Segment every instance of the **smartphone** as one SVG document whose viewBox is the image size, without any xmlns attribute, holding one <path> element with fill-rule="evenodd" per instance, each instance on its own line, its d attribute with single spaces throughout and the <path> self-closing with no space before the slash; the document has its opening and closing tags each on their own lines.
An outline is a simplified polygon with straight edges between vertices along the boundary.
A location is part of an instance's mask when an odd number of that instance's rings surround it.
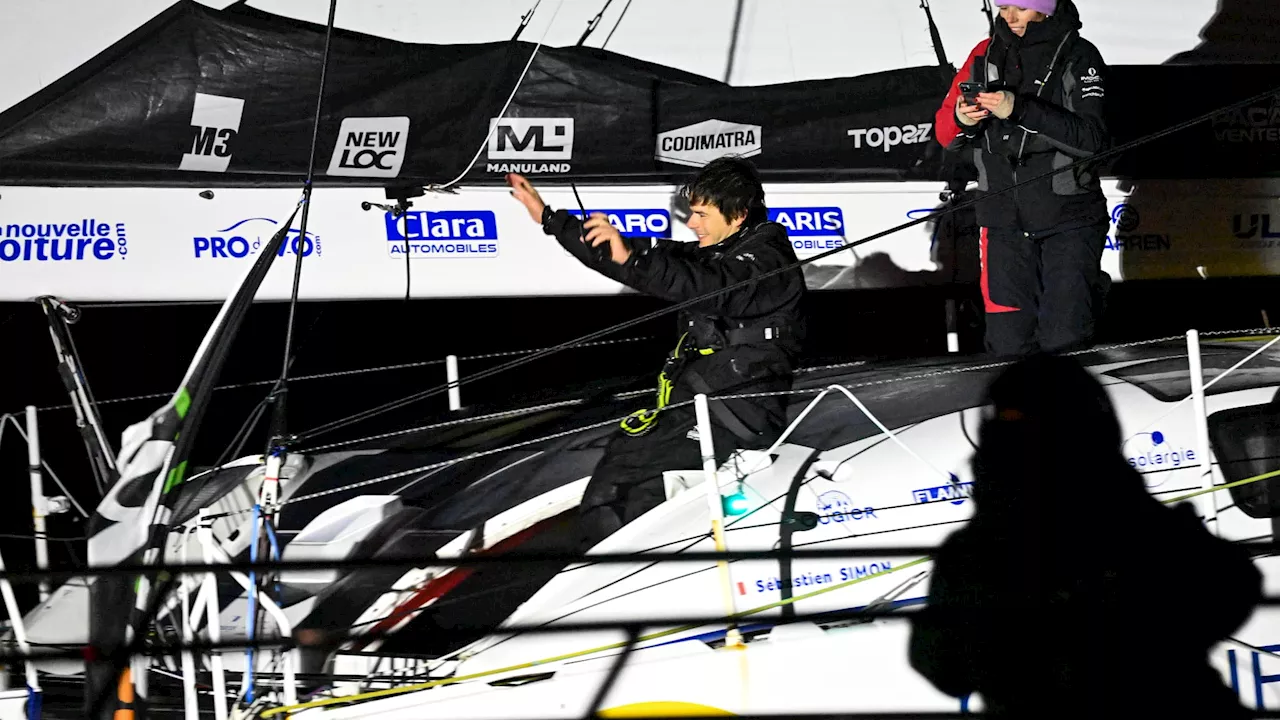
<svg viewBox="0 0 1280 720">
<path fill-rule="evenodd" d="M 977 94 L 982 93 L 987 91 L 986 83 L 973 81 L 963 81 L 959 83 L 959 88 L 966 104 L 977 106 Z"/>
</svg>

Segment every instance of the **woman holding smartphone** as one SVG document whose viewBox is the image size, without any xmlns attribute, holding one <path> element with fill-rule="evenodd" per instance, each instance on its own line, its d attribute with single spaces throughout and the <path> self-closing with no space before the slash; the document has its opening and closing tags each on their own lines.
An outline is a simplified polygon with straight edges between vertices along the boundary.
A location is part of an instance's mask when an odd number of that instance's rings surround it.
<svg viewBox="0 0 1280 720">
<path fill-rule="evenodd" d="M 1104 119 L 1106 66 L 1097 48 L 1080 35 L 1081 19 L 1073 0 L 1018 0 L 1019 4 L 1001 3 L 993 37 L 978 44 L 956 77 L 937 117 L 937 138 L 943 146 L 969 156 L 979 171 L 977 217 L 981 229 L 982 291 L 986 308 L 986 350 L 1002 357 L 1080 349 L 1091 345 L 1102 300 L 1110 280 L 1099 266 L 1109 227 L 1109 213 L 1095 169 L 1088 166 L 1056 174 L 1020 188 L 993 195 L 1023 181 L 1040 176 L 1107 149 L 1110 139 Z"/>
</svg>

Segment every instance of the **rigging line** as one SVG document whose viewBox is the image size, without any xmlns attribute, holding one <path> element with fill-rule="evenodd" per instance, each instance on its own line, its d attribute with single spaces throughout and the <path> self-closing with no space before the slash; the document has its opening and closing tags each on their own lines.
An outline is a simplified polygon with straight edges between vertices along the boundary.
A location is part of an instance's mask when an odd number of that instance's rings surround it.
<svg viewBox="0 0 1280 720">
<path fill-rule="evenodd" d="M 744 7 L 744 0 L 737 0 L 733 24 L 730 39 L 730 45 L 728 50 L 724 82 L 729 85 L 735 63 L 742 20 Z"/>
<path fill-rule="evenodd" d="M 601 49 L 605 49 L 614 34 L 617 30 L 630 7 L 633 0 L 627 0 L 627 2 L 610 32 L 601 46 Z"/>
<path fill-rule="evenodd" d="M 273 406 L 272 431 L 272 445 L 285 433 L 287 422 L 286 406 L 288 387 L 287 380 L 292 361 L 295 319 L 298 300 L 309 216 L 312 198 L 316 151 L 318 140 L 331 46 L 331 42 L 335 21 L 337 0 L 330 0 L 325 39 L 321 62 L 320 75 L 313 122 L 313 129 L 306 175 L 303 190 L 304 197 L 298 233 L 294 247 L 295 261 L 281 369 L 278 384 L 273 388 L 270 401 Z M 287 248 L 289 241 L 287 231 L 284 241 Z"/>
<path fill-rule="evenodd" d="M 1055 175 L 1096 163 L 1210 120 L 1222 114 L 1269 99 L 1280 91 L 1280 86 L 1231 105 L 1213 110 L 1165 129 L 1077 160 L 1062 168 L 1049 171 L 999 190 L 992 191 L 958 204 L 948 206 L 894 227 L 747 279 L 589 334 L 547 350 L 459 379 L 456 386 L 489 377 L 557 353 L 583 342 L 600 339 L 618 331 L 670 315 L 749 285 L 753 285 L 782 273 L 791 272 L 820 260 L 913 227 L 931 222 L 1034 183 L 1044 181 Z M 345 419 L 331 422 L 301 433 L 300 438 L 309 438 L 448 391 L 452 384 L 447 384 L 350 416 Z M 477 153 L 482 152 L 487 143 Z"/>
<path fill-rule="evenodd" d="M 40 462 L 42 467 L 50 476 L 83 518 L 88 519 L 89 515 L 71 492 L 45 460 L 42 452 Z M 24 428 L 13 414 L 0 415 L 0 438 L 2 438 L 6 419 L 12 423 L 25 442 L 29 442 L 28 436 Z"/>
<path fill-rule="evenodd" d="M 1206 393 L 1208 389 L 1255 358 L 1280 341 L 1280 335 L 1277 336 L 1232 366 L 1203 385 L 1203 389 Z M 1184 405 L 1194 399 L 1194 394 L 1189 394 L 1170 407 L 1159 417 L 1151 421 L 1132 434 L 1129 439 L 1149 429 L 1167 418 Z"/>
<path fill-rule="evenodd" d="M 522 85 L 560 10 L 563 5 L 564 0 L 558 0 L 557 5 L 540 39 L 531 53 L 516 83 L 498 115 L 490 125 L 489 132 L 478 148 L 472 159 L 459 175 L 450 181 L 441 185 L 427 185 L 426 189 L 439 192 L 444 191 L 461 181 L 472 168 L 487 148 L 500 120 L 504 118 L 511 103 Z"/>
<path fill-rule="evenodd" d="M 576 47 L 581 47 L 598 26 L 604 14 L 613 2 L 613 0 L 607 0 L 602 8 L 587 24 L 587 28 L 576 43 Z"/>
</svg>

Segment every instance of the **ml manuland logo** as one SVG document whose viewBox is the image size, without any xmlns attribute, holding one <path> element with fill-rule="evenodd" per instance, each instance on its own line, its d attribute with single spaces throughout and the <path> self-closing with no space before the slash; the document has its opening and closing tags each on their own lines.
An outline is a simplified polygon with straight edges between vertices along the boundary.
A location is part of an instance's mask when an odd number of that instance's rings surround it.
<svg viewBox="0 0 1280 720">
<path fill-rule="evenodd" d="M 389 256 L 403 259 L 407 245 L 410 259 L 461 258 L 478 258 L 497 257 L 499 249 L 496 215 L 493 211 L 467 210 L 440 210 L 436 211 L 410 211 L 397 218 L 390 213 L 384 214 Z"/>
</svg>

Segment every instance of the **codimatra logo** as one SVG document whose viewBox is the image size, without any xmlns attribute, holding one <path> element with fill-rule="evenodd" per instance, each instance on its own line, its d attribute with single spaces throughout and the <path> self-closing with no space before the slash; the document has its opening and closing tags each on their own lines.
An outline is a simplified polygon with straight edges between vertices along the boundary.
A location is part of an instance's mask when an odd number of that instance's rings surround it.
<svg viewBox="0 0 1280 720">
<path fill-rule="evenodd" d="M 671 239 L 671 224 L 670 213 L 663 209 L 622 209 L 600 210 L 587 209 L 587 214 L 604 213 L 622 236 L 632 238 L 650 238 Z M 582 215 L 580 210 L 568 210 L 569 214 L 581 219 Z"/>
<path fill-rule="evenodd" d="M 195 258 L 206 259 L 221 258 L 225 259 L 242 258 L 257 254 L 262 245 L 268 243 L 279 229 L 279 222 L 270 218 L 259 217 L 240 220 L 207 236 L 193 237 L 193 252 Z M 304 257 L 322 255 L 320 237 L 308 231 L 304 240 L 300 238 L 300 228 L 291 228 L 277 252 L 278 257 L 296 254 L 300 249 Z"/>
<path fill-rule="evenodd" d="M 962 505 L 966 499 L 972 497 L 973 483 L 969 482 L 937 487 L 921 489 L 913 491 L 913 497 L 916 504 L 928 504 L 942 502 L 949 502 L 954 505 Z"/>
<path fill-rule="evenodd" d="M 327 172 L 331 176 L 378 177 L 395 177 L 399 174 L 407 147 L 410 122 L 409 117 L 348 117 L 343 120 Z"/>
<path fill-rule="evenodd" d="M 1216 139 L 1220 142 L 1234 144 L 1257 143 L 1280 143 L 1280 93 L 1272 97 L 1269 104 L 1240 108 L 1214 116 L 1212 123 Z"/>
<path fill-rule="evenodd" d="M 928 142 L 934 123 L 923 123 L 918 125 L 890 126 L 881 128 L 859 129 L 851 129 L 847 131 L 847 135 L 853 138 L 855 149 L 869 148 L 874 149 L 881 149 L 886 153 L 890 152 L 896 145 L 908 145 Z"/>
<path fill-rule="evenodd" d="M 489 160 L 506 160 L 519 162 L 487 163 L 487 172 L 532 174 L 549 173 L 566 173 L 571 171 L 571 163 L 550 161 L 569 161 L 573 158 L 574 118 L 492 118 L 491 122 L 487 156 Z"/>
<path fill-rule="evenodd" d="M 1148 487 L 1159 487 L 1167 480 L 1168 474 L 1160 472 L 1198 463 L 1195 449 L 1185 448 L 1170 440 L 1164 433 L 1158 431 L 1137 433 L 1124 442 L 1124 454 L 1129 464 L 1143 474 L 1160 473 L 1146 478 Z"/>
<path fill-rule="evenodd" d="M 814 207 L 810 208 L 769 208 L 769 219 L 786 227 L 793 246 L 799 253 L 823 251 L 843 246 L 844 242 L 845 225 L 841 209 L 837 207 Z"/>
<path fill-rule="evenodd" d="M 233 150 L 233 145 L 239 131 L 243 111 L 244 99 L 197 93 L 195 97 L 191 121 L 192 138 L 190 151 L 183 155 L 179 170 L 190 171 L 225 172 L 228 168 Z"/>
<path fill-rule="evenodd" d="M 762 154 L 762 126 L 743 124 L 712 119 L 682 128 L 661 133 L 657 137 L 655 156 L 657 160 L 685 166 L 701 167 L 722 156 L 733 155 L 751 157 Z"/>
<path fill-rule="evenodd" d="M 1112 210 L 1111 218 L 1116 230 L 1116 234 L 1107 236 L 1105 250 L 1130 252 L 1141 251 L 1151 252 L 1172 250 L 1172 238 L 1168 234 L 1145 232 L 1136 232 L 1141 227 L 1141 216 L 1136 207 L 1127 203 L 1120 203 Z"/>
<path fill-rule="evenodd" d="M 403 259 L 407 243 L 410 258 L 485 258 L 498 256 L 498 238 L 496 217 L 493 211 L 461 211 L 409 211 L 397 219 L 390 213 L 384 213 L 389 256 Z"/>
<path fill-rule="evenodd" d="M 68 223 L 5 224 L 0 239 L 0 262 L 33 262 L 126 259 L 128 247 L 125 223 L 119 222 L 113 224 L 90 218 Z"/>
</svg>

